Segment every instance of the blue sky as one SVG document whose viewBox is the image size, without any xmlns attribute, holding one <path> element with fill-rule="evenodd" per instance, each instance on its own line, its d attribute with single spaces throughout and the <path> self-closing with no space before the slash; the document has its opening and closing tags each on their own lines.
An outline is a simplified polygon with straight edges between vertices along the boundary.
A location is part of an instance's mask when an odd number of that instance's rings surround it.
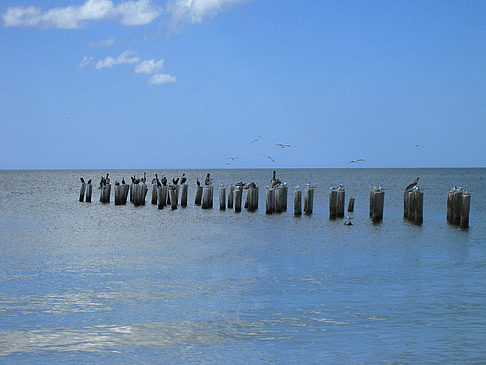
<svg viewBox="0 0 486 365">
<path fill-rule="evenodd" d="M 77 168 L 224 168 L 343 167 L 486 167 L 486 1 L 381 1 L 151 0 L 3 0 L 0 5 L 0 169 Z M 358 158 L 366 160 L 349 166 L 348 161 Z M 283 150 L 277 143 L 292 145 Z"/>
</svg>

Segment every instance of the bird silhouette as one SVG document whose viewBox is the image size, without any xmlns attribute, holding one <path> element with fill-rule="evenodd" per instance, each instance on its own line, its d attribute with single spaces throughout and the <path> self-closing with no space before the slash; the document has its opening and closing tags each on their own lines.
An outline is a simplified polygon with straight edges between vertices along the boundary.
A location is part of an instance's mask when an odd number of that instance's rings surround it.
<svg viewBox="0 0 486 365">
<path fill-rule="evenodd" d="M 250 142 L 253 143 L 259 141 L 261 138 L 261 136 L 259 136 L 255 138 Z"/>
<path fill-rule="evenodd" d="M 282 149 L 284 148 L 291 147 L 291 145 L 287 144 L 283 144 L 279 143 L 275 145 L 278 146 L 282 148 Z"/>
<path fill-rule="evenodd" d="M 263 156 L 267 158 L 273 162 L 274 164 L 275 162 L 275 160 L 270 156 L 263 154 Z"/>
<path fill-rule="evenodd" d="M 365 160 L 361 158 L 357 158 L 359 159 L 352 160 L 347 163 L 349 164 L 356 163 L 360 162 L 365 161 Z"/>
<path fill-rule="evenodd" d="M 419 178 L 418 176 L 415 181 L 408 185 L 407 186 L 405 189 L 405 191 L 407 191 L 417 185 Z"/>
</svg>

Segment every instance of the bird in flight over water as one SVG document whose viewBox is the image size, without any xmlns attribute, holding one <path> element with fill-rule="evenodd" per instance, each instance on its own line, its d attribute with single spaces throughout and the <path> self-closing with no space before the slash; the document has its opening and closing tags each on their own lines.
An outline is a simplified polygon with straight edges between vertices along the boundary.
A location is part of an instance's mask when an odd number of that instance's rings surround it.
<svg viewBox="0 0 486 365">
<path fill-rule="evenodd" d="M 361 158 L 357 158 L 359 159 L 352 160 L 347 163 L 349 164 L 356 163 L 360 162 L 365 161 L 365 160 Z"/>
<path fill-rule="evenodd" d="M 291 147 L 291 145 L 287 144 L 283 144 L 279 143 L 275 145 L 278 146 L 282 148 L 282 149 L 287 147 Z"/>
<path fill-rule="evenodd" d="M 253 143 L 259 141 L 261 138 L 261 136 L 259 136 L 255 138 L 250 142 Z"/>
<path fill-rule="evenodd" d="M 240 157 L 236 156 L 234 157 L 230 157 L 227 159 L 232 161 L 239 158 Z"/>
<path fill-rule="evenodd" d="M 275 162 L 275 160 L 270 156 L 264 154 L 263 156 L 267 158 L 273 162 L 274 164 Z"/>
<path fill-rule="evenodd" d="M 424 145 L 412 143 L 414 144 L 411 144 L 417 148 L 424 148 Z"/>
</svg>

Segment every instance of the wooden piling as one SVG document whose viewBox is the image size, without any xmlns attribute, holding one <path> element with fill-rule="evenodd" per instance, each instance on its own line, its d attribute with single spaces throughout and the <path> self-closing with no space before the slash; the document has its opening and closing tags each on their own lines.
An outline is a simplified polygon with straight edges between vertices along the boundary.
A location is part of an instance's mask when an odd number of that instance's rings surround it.
<svg viewBox="0 0 486 365">
<path fill-rule="evenodd" d="M 232 209 L 233 208 L 234 192 L 234 188 L 232 184 L 230 184 L 228 190 L 228 201 L 227 203 L 228 209 Z"/>
<path fill-rule="evenodd" d="M 409 220 L 415 220 L 415 205 L 414 194 L 415 190 L 411 190 L 407 191 L 407 208 L 408 206 L 407 216 Z"/>
<path fill-rule="evenodd" d="M 283 183 L 282 188 L 282 205 L 281 207 L 283 212 L 286 212 L 287 210 L 288 191 L 288 187 L 286 183 Z"/>
<path fill-rule="evenodd" d="M 453 195 L 453 223 L 457 225 L 460 225 L 461 218 L 462 204 L 462 191 L 458 190 L 456 190 Z"/>
<path fill-rule="evenodd" d="M 384 192 L 380 190 L 373 190 L 373 209 L 372 218 L 373 222 L 379 222 L 383 220 L 384 200 Z"/>
<path fill-rule="evenodd" d="M 354 208 L 355 198 L 351 196 L 349 200 L 348 206 L 348 210 L 346 210 L 350 213 L 354 212 Z"/>
<path fill-rule="evenodd" d="M 248 203 L 247 208 L 250 212 L 254 211 L 258 209 L 258 198 L 259 188 L 257 187 L 250 187 L 247 191 Z"/>
<path fill-rule="evenodd" d="M 153 183 L 152 186 L 152 192 L 151 203 L 152 205 L 156 205 L 157 203 L 157 195 L 158 187 L 156 183 Z"/>
<path fill-rule="evenodd" d="M 220 210 L 226 210 L 226 188 L 224 187 L 220 187 L 219 190 L 219 194 Z"/>
<path fill-rule="evenodd" d="M 141 205 L 145 205 L 145 201 L 148 190 L 148 188 L 146 184 L 145 183 L 141 183 L 142 192 Z"/>
<path fill-rule="evenodd" d="M 174 186 L 170 186 L 169 188 L 169 192 L 171 204 L 171 209 L 173 210 L 177 209 L 177 202 L 176 191 L 176 187 Z"/>
<path fill-rule="evenodd" d="M 314 188 L 309 186 L 306 186 L 304 198 L 304 213 L 308 215 L 313 213 L 313 204 L 314 192 Z"/>
<path fill-rule="evenodd" d="M 274 209 L 274 189 L 272 188 L 267 188 L 266 191 L 266 214 L 272 214 Z"/>
<path fill-rule="evenodd" d="M 106 184 L 101 188 L 100 195 L 100 202 L 104 203 L 108 203 L 110 202 L 111 184 Z"/>
<path fill-rule="evenodd" d="M 423 193 L 420 189 L 416 189 L 414 193 L 414 217 L 415 223 L 420 224 L 423 222 Z"/>
<path fill-rule="evenodd" d="M 234 191 L 234 211 L 237 212 L 241 212 L 242 198 L 242 188 L 239 186 L 238 185 Z"/>
<path fill-rule="evenodd" d="M 337 190 L 334 188 L 332 188 L 329 192 L 329 219 L 335 219 L 337 216 Z"/>
<path fill-rule="evenodd" d="M 92 193 L 92 189 L 93 187 L 91 183 L 90 183 L 88 184 L 87 184 L 85 200 L 87 202 L 91 202 Z"/>
<path fill-rule="evenodd" d="M 81 186 L 79 198 L 79 202 L 84 202 L 84 198 L 86 189 L 86 183 L 83 182 Z"/>
<path fill-rule="evenodd" d="M 184 184 L 181 185 L 181 196 L 180 203 L 182 207 L 187 207 L 188 189 L 188 185 L 184 183 Z"/>
<path fill-rule="evenodd" d="M 302 191 L 297 189 L 295 189 L 294 192 L 294 216 L 298 216 L 302 215 Z"/>
<path fill-rule="evenodd" d="M 115 184 L 114 187 L 114 199 L 115 205 L 121 205 L 122 199 L 122 194 L 123 194 L 121 185 L 117 184 Z"/>
<path fill-rule="evenodd" d="M 122 201 L 124 205 L 125 203 L 126 205 L 128 196 L 129 190 L 129 185 L 125 184 L 122 184 L 123 196 Z"/>
<path fill-rule="evenodd" d="M 203 189 L 205 189 L 201 186 L 197 186 L 197 188 L 195 198 L 195 205 L 201 205 L 202 198 L 203 194 Z"/>
<path fill-rule="evenodd" d="M 447 193 L 447 221 L 451 223 L 453 222 L 453 204 L 454 190 L 452 190 Z"/>
<path fill-rule="evenodd" d="M 134 203 L 135 197 L 135 184 L 132 182 L 130 185 L 129 193 L 130 195 L 130 202 L 133 203 Z"/>
<path fill-rule="evenodd" d="M 244 207 L 246 209 L 248 209 L 248 207 L 250 196 L 249 188 L 244 190 L 246 190 L 246 193 Z"/>
<path fill-rule="evenodd" d="M 166 185 L 161 185 L 163 186 L 158 187 L 158 209 L 162 209 L 166 206 L 168 190 L 166 189 L 168 189 Z"/>
<path fill-rule="evenodd" d="M 460 227 L 463 228 L 468 228 L 469 224 L 470 201 L 470 194 L 466 192 L 462 195 L 462 205 L 461 210 Z"/>
<path fill-rule="evenodd" d="M 407 190 L 404 191 L 403 204 L 403 217 L 406 218 L 408 217 L 409 201 L 409 195 Z"/>
<path fill-rule="evenodd" d="M 274 188 L 274 212 L 279 213 L 281 213 L 283 210 L 283 189 L 279 186 Z"/>
<path fill-rule="evenodd" d="M 342 188 L 338 188 L 336 194 L 336 217 L 344 217 L 345 196 L 345 189 L 341 187 Z"/>
<path fill-rule="evenodd" d="M 179 195 L 180 189 L 180 185 L 176 185 L 175 188 L 175 204 L 178 205 L 179 201 Z"/>
<path fill-rule="evenodd" d="M 213 188 L 212 185 L 208 185 L 203 188 L 202 199 L 202 209 L 211 209 L 213 204 L 212 199 L 213 201 L 212 192 Z"/>
</svg>

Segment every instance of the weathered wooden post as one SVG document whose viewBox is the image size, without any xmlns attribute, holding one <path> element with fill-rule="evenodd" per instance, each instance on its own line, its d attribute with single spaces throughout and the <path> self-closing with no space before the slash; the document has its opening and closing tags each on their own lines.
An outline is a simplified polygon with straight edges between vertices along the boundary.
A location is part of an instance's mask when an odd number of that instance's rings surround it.
<svg viewBox="0 0 486 365">
<path fill-rule="evenodd" d="M 246 190 L 246 193 L 244 207 L 246 209 L 248 209 L 249 199 L 250 199 L 249 188 L 244 190 Z"/>
<path fill-rule="evenodd" d="M 329 192 L 329 218 L 331 219 L 335 219 L 337 216 L 337 191 L 335 188 L 331 188 L 331 189 Z"/>
<path fill-rule="evenodd" d="M 282 211 L 286 212 L 287 210 L 288 191 L 288 189 L 287 183 L 285 183 L 285 181 L 282 185 Z"/>
<path fill-rule="evenodd" d="M 237 186 L 235 190 L 234 191 L 234 211 L 237 212 L 241 212 L 242 198 L 242 190 L 241 186 Z"/>
<path fill-rule="evenodd" d="M 111 184 L 105 184 L 101 189 L 100 197 L 100 201 L 103 203 L 109 203 L 110 201 L 111 188 Z"/>
<path fill-rule="evenodd" d="M 298 216 L 302 215 L 302 191 L 295 188 L 294 191 L 294 216 Z"/>
<path fill-rule="evenodd" d="M 258 194 L 259 190 L 258 187 L 255 187 L 251 186 L 247 191 L 248 200 L 248 204 L 247 209 L 250 211 L 254 211 L 258 209 Z"/>
<path fill-rule="evenodd" d="M 266 190 L 266 214 L 272 214 L 273 212 L 275 203 L 274 202 L 274 189 L 269 187 L 267 187 Z"/>
<path fill-rule="evenodd" d="M 178 205 L 179 199 L 180 185 L 175 185 L 175 204 Z"/>
<path fill-rule="evenodd" d="M 157 193 L 158 187 L 156 183 L 153 183 L 152 186 L 152 192 L 151 203 L 152 205 L 156 205 L 157 203 Z"/>
<path fill-rule="evenodd" d="M 142 183 L 141 186 L 142 186 L 142 190 L 143 192 L 141 205 L 145 205 L 146 196 L 148 191 L 148 188 L 146 184 L 144 183 Z"/>
<path fill-rule="evenodd" d="M 87 202 L 91 202 L 92 192 L 93 187 L 91 183 L 89 183 L 87 184 L 85 200 Z"/>
<path fill-rule="evenodd" d="M 308 215 L 313 213 L 313 204 L 314 192 L 314 188 L 308 185 L 307 185 L 305 190 L 304 201 L 304 213 Z"/>
<path fill-rule="evenodd" d="M 203 189 L 205 189 L 201 186 L 197 186 L 197 188 L 195 198 L 195 205 L 201 205 L 202 198 L 203 194 Z"/>
<path fill-rule="evenodd" d="M 137 206 L 141 205 L 141 186 L 138 184 L 133 184 L 131 185 L 132 195 L 132 201 L 135 206 Z"/>
<path fill-rule="evenodd" d="M 384 198 L 384 191 L 379 190 L 377 189 L 373 189 L 373 211 L 372 218 L 373 222 L 379 222 L 383 220 Z"/>
<path fill-rule="evenodd" d="M 462 196 L 462 205 L 460 223 L 460 227 L 463 228 L 468 228 L 469 224 L 470 201 L 470 195 L 466 190 Z"/>
<path fill-rule="evenodd" d="M 423 221 L 423 193 L 420 189 L 416 189 L 414 192 L 414 214 L 415 222 L 420 225 Z"/>
<path fill-rule="evenodd" d="M 344 217 L 345 194 L 345 189 L 341 186 L 337 189 L 336 194 L 336 217 Z"/>
<path fill-rule="evenodd" d="M 114 188 L 114 197 L 115 205 L 121 205 L 122 197 L 121 198 L 122 192 L 121 185 L 115 183 Z"/>
<path fill-rule="evenodd" d="M 283 189 L 279 186 L 278 186 L 274 188 L 274 212 L 279 213 L 283 212 L 282 211 L 283 201 Z"/>
<path fill-rule="evenodd" d="M 451 189 L 447 194 L 447 221 L 451 223 L 453 222 L 453 205 L 454 189 Z"/>
<path fill-rule="evenodd" d="M 84 182 L 82 182 L 81 189 L 80 188 L 79 202 L 83 202 L 84 200 L 85 193 L 86 189 L 86 183 Z"/>
<path fill-rule="evenodd" d="M 377 187 L 372 187 L 371 191 L 370 192 L 370 203 L 369 216 L 371 217 L 373 216 L 374 206 L 374 198 L 375 188 Z"/>
<path fill-rule="evenodd" d="M 202 201 L 202 209 L 211 209 L 213 204 L 212 200 L 212 185 L 208 185 L 203 188 Z"/>
<path fill-rule="evenodd" d="M 354 212 L 354 208 L 355 198 L 351 196 L 349 200 L 348 207 L 348 212 L 350 213 Z"/>
<path fill-rule="evenodd" d="M 158 209 L 163 209 L 166 205 L 167 200 L 168 188 L 166 185 L 161 185 L 163 186 L 158 187 Z"/>
<path fill-rule="evenodd" d="M 228 190 L 228 201 L 227 203 L 228 209 L 232 209 L 233 208 L 234 192 L 234 188 L 232 184 L 230 184 Z"/>
<path fill-rule="evenodd" d="M 224 187 L 220 187 L 219 190 L 219 194 L 220 210 L 226 210 L 226 188 Z"/>
<path fill-rule="evenodd" d="M 403 210 L 403 217 L 406 218 L 408 217 L 409 203 L 409 195 L 407 190 L 404 191 Z"/>
<path fill-rule="evenodd" d="M 171 209 L 173 210 L 177 209 L 177 202 L 176 191 L 176 187 L 172 185 L 170 186 L 169 187 L 169 192 L 171 204 Z"/>
<path fill-rule="evenodd" d="M 184 184 L 181 185 L 181 198 L 180 203 L 182 207 L 186 207 L 187 206 L 188 190 L 188 185 L 184 183 Z"/>
<path fill-rule="evenodd" d="M 414 189 L 412 189 L 407 191 L 407 196 L 408 194 L 407 201 L 408 210 L 407 212 L 407 216 L 409 220 L 415 220 L 415 200 Z"/>
<path fill-rule="evenodd" d="M 132 182 L 130 185 L 130 190 L 129 188 L 130 192 L 129 190 L 130 199 L 129 199 L 131 203 L 134 203 L 135 197 L 135 184 Z"/>
<path fill-rule="evenodd" d="M 126 183 L 122 183 L 123 191 L 123 204 L 126 204 L 127 202 L 127 200 L 129 192 L 129 185 L 125 184 Z"/>
<path fill-rule="evenodd" d="M 460 225 L 462 206 L 462 190 L 457 189 L 454 191 L 453 200 L 453 223 L 457 225 Z"/>
</svg>

